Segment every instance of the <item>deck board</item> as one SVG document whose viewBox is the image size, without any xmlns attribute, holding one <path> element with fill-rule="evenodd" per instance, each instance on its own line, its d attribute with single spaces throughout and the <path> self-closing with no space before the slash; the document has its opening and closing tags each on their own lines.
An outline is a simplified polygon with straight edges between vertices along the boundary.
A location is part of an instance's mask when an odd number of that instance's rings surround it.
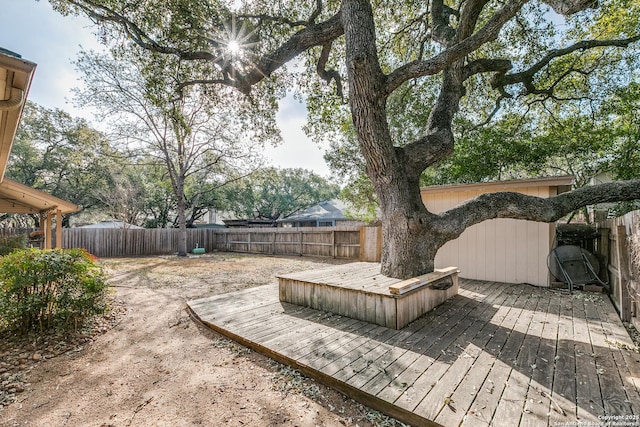
<svg viewBox="0 0 640 427">
<path fill-rule="evenodd" d="M 372 407 L 413 425 L 472 426 L 547 426 L 590 421 L 597 424 L 599 415 L 640 415 L 640 355 L 628 348 L 633 345 L 607 296 L 580 292 L 569 293 L 523 285 L 461 280 L 459 294 L 400 331 L 338 315 L 280 302 L 276 285 L 270 285 L 188 302 L 193 315 L 206 325 L 281 362 L 286 363 Z M 329 277 L 348 274 L 348 265 L 335 266 Z M 369 286 L 359 281 L 357 286 Z"/>
</svg>

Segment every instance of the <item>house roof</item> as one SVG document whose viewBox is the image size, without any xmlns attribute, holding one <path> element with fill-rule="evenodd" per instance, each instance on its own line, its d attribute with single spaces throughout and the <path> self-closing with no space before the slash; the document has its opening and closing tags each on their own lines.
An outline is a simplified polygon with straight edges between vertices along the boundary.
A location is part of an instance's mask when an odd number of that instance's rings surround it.
<svg viewBox="0 0 640 427">
<path fill-rule="evenodd" d="M 495 181 L 479 183 L 444 185 L 429 186 L 421 188 L 421 194 L 436 193 L 440 193 L 448 191 L 462 191 L 467 190 L 472 191 L 487 190 L 492 192 L 505 191 L 512 191 L 520 188 L 535 187 L 557 187 L 562 190 L 569 190 L 574 180 L 574 176 L 560 176 L 558 177 L 552 177 L 528 179 L 517 180 Z"/>
<path fill-rule="evenodd" d="M 35 70 L 36 64 L 20 58 L 20 56 L 3 48 L 0 52 L 0 182 L 4 177 L 8 159 L 16 132 Z"/>
<path fill-rule="evenodd" d="M 300 212 L 283 219 L 278 220 L 278 222 L 299 222 L 310 221 L 327 220 L 325 221 L 347 219 L 343 212 L 346 208 L 346 205 L 338 199 L 334 199 L 329 201 L 323 201 Z"/>
<path fill-rule="evenodd" d="M 4 178 L 0 184 L 0 212 L 11 213 L 36 213 L 45 212 L 51 210 L 59 210 L 64 214 L 75 212 L 81 209 L 77 205 L 17 182 L 8 178 Z"/>
</svg>

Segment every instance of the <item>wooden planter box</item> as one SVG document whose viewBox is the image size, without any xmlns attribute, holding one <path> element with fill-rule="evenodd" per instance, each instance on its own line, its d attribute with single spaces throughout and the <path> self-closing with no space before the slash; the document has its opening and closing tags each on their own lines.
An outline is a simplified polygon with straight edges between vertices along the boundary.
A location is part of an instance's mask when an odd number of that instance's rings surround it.
<svg viewBox="0 0 640 427">
<path fill-rule="evenodd" d="M 458 269 L 454 267 L 435 271 L 426 275 L 404 281 L 383 276 L 380 272 L 380 264 L 362 262 L 335 266 L 323 269 L 287 274 L 278 276 L 280 301 L 324 311 L 372 323 L 394 329 L 401 329 L 410 323 L 458 293 Z"/>
</svg>

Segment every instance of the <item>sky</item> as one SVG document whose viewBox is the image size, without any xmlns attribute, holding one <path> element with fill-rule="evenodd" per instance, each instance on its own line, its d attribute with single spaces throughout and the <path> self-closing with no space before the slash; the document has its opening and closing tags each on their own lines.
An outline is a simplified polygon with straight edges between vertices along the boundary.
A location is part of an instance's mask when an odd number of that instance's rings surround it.
<svg viewBox="0 0 640 427">
<path fill-rule="evenodd" d="M 83 117 L 90 121 L 94 118 L 91 112 L 77 109 L 73 106 L 71 89 L 82 84 L 72 64 L 81 48 L 97 50 L 101 48 L 92 32 L 92 23 L 87 19 L 71 16 L 65 17 L 53 11 L 47 0 L 0 0 L 0 9 L 6 18 L 0 26 L 0 46 L 21 55 L 25 59 L 38 64 L 28 99 L 47 108 L 59 108 L 75 116 Z M 330 177 L 330 171 L 323 158 L 323 149 L 304 135 L 302 127 L 306 122 L 306 110 L 304 105 L 295 100 L 288 95 L 281 103 L 277 119 L 284 142 L 277 147 L 266 146 L 264 153 L 273 166 L 285 168 L 302 168 L 311 170 L 325 177 Z"/>
</svg>

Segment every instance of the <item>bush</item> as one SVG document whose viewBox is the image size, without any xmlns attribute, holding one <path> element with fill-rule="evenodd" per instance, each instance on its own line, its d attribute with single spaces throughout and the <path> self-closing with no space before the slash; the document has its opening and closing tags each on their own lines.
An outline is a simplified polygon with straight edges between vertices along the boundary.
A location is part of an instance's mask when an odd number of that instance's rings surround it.
<svg viewBox="0 0 640 427">
<path fill-rule="evenodd" d="M 4 235 L 0 237 L 0 256 L 4 256 L 18 249 L 25 249 L 27 242 L 27 235 Z"/>
<path fill-rule="evenodd" d="M 20 333 L 26 333 L 33 330 L 45 331 L 53 329 L 75 330 L 90 316 L 104 312 L 106 304 L 106 285 L 101 267 L 95 263 L 93 256 L 81 249 L 59 250 L 24 249 L 13 252 L 0 259 L 0 329 L 10 329 Z"/>
</svg>

